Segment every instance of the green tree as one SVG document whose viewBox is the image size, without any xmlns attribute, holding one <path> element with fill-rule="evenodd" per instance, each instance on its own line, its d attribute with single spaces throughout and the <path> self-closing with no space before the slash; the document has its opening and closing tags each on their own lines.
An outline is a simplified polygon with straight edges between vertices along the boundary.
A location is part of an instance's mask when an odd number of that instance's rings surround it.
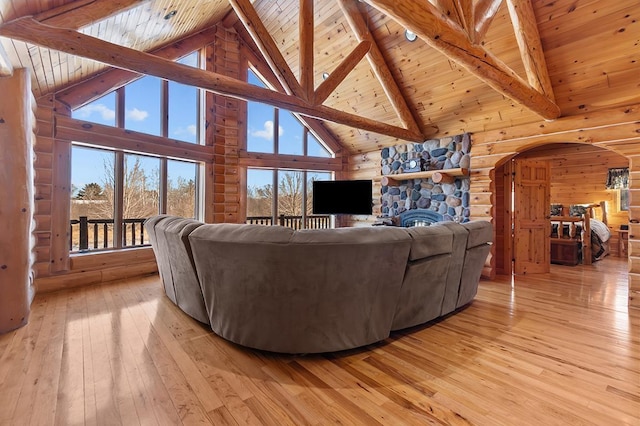
<svg viewBox="0 0 640 426">
<path fill-rule="evenodd" d="M 78 192 L 75 198 L 81 200 L 90 200 L 103 199 L 104 195 L 102 187 L 98 184 L 94 182 L 84 185 Z"/>
</svg>

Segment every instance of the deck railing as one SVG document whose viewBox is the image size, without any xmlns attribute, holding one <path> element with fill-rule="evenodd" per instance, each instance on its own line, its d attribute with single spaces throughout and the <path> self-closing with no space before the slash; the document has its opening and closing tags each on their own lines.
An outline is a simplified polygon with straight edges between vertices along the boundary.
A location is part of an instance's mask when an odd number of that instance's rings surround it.
<svg viewBox="0 0 640 426">
<path fill-rule="evenodd" d="M 113 233 L 114 219 L 90 219 L 84 215 L 78 218 L 70 220 L 70 251 L 79 251 L 113 248 Z M 143 224 L 146 218 L 123 219 L 121 235 L 122 235 L 122 247 L 131 247 L 149 244 Z M 331 228 L 331 215 L 308 215 L 306 219 L 306 229 L 322 229 Z M 296 229 L 302 229 L 303 217 L 299 216 L 281 215 L 277 217 L 276 224 Z M 251 216 L 246 218 L 246 223 L 250 224 L 273 225 L 273 218 L 269 216 Z"/>
<path fill-rule="evenodd" d="M 331 215 L 308 215 L 306 218 L 306 229 L 322 229 L 331 228 Z M 300 216 L 282 215 L 278 216 L 275 224 L 296 229 L 302 229 L 303 218 Z M 272 216 L 251 216 L 246 219 L 246 224 L 274 225 Z"/>
<path fill-rule="evenodd" d="M 76 251 L 101 249 L 113 247 L 113 233 L 114 219 L 90 219 L 85 216 L 80 216 L 79 219 L 74 219 L 70 220 L 70 251 Z M 134 218 L 132 219 L 124 219 L 122 225 L 122 247 L 130 247 L 144 245 L 149 243 L 146 238 L 145 232 L 143 224 L 146 218 Z M 77 231 L 78 239 L 74 238 Z M 74 240 L 78 241 L 74 245 Z"/>
</svg>

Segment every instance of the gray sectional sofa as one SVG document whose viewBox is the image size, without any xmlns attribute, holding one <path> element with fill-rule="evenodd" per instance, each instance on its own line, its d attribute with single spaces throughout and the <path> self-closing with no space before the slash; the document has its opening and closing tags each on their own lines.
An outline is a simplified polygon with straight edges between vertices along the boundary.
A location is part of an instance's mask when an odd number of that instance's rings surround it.
<svg viewBox="0 0 640 426">
<path fill-rule="evenodd" d="M 206 224 L 190 219 L 161 215 L 149 219 L 144 223 L 153 247 L 166 294 L 182 310 L 197 320 L 210 325 L 215 333 L 233 342 L 253 348 L 284 353 L 319 353 L 353 348 L 384 340 L 393 331 L 421 324 L 450 313 L 470 302 L 474 298 L 493 234 L 490 222 L 471 222 L 463 224 L 444 222 L 425 227 L 367 227 L 314 230 L 298 230 L 277 226 L 233 224 Z"/>
</svg>

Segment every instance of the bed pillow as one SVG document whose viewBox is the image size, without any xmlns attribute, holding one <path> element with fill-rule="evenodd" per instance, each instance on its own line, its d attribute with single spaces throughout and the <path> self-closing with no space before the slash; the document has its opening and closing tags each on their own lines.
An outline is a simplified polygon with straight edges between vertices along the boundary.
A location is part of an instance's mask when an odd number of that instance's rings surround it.
<svg viewBox="0 0 640 426">
<path fill-rule="evenodd" d="M 562 214 L 562 204 L 551 204 L 550 213 L 551 216 L 561 216 Z"/>
</svg>

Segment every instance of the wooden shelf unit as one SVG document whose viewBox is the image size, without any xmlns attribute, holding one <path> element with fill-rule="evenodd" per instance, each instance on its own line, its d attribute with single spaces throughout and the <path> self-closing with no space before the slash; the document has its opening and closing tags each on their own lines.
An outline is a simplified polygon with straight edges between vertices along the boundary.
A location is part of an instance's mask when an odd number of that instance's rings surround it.
<svg viewBox="0 0 640 426">
<path fill-rule="evenodd" d="M 453 179 L 457 176 L 469 176 L 469 169 L 463 168 L 454 168 L 450 169 L 445 169 L 424 171 L 386 175 L 381 176 L 381 182 L 383 186 L 397 186 L 401 181 L 411 179 L 424 179 L 432 177 L 436 183 L 448 181 L 451 177 Z"/>
</svg>

